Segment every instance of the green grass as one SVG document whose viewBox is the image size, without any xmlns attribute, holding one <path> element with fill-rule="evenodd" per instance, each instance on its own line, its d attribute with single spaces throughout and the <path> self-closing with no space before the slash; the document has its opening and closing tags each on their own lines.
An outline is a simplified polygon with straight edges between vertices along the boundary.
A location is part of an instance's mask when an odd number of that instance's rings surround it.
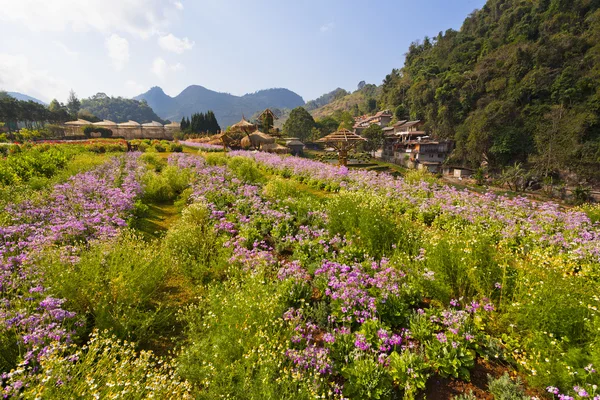
<svg viewBox="0 0 600 400">
<path fill-rule="evenodd" d="M 180 207 L 173 204 L 147 204 L 148 208 L 146 215 L 138 219 L 134 222 L 133 227 L 147 239 L 154 239 L 163 237 L 166 232 L 177 220 L 180 216 Z"/>
</svg>

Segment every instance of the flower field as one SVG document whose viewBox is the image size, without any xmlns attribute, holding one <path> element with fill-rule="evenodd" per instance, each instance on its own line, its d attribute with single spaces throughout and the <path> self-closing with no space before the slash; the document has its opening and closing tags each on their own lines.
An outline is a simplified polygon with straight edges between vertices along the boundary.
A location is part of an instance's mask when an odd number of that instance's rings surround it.
<svg viewBox="0 0 600 400">
<path fill-rule="evenodd" d="M 379 399 L 587 399 L 599 399 L 600 329 L 598 282 L 600 278 L 600 230 L 597 206 L 565 211 L 556 204 L 455 190 L 425 176 L 412 175 L 400 178 L 368 171 L 350 170 L 299 158 L 247 152 L 209 153 L 200 148 L 200 154 L 172 153 L 167 160 L 153 155 L 83 152 L 78 155 L 90 160 L 80 172 L 60 175 L 74 165 L 73 155 L 56 164 L 45 185 L 27 187 L 15 201 L 6 203 L 1 219 L 0 326 L 0 359 L 2 389 L 5 397 L 41 398 L 94 398 Z M 152 237 L 143 236 L 140 228 L 156 209 L 171 204 L 179 210 L 164 229 Z M 72 145 L 62 145 L 51 151 L 69 152 Z"/>
</svg>

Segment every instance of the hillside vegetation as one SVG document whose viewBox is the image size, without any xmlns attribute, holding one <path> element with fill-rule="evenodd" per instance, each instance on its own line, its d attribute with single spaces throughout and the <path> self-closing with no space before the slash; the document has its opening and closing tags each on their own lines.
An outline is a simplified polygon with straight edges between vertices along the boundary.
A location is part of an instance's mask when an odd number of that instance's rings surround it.
<svg viewBox="0 0 600 400">
<path fill-rule="evenodd" d="M 81 109 L 87 111 L 91 114 L 99 118 L 113 121 L 118 123 L 133 120 L 141 123 L 145 123 L 155 121 L 163 123 L 166 122 L 160 118 L 146 102 L 118 97 L 110 97 L 103 93 L 99 93 L 89 98 L 81 100 Z"/>
<path fill-rule="evenodd" d="M 393 108 L 403 105 L 409 109 L 411 118 L 425 119 L 429 130 L 439 137 L 456 139 L 455 160 L 476 167 L 486 160 L 493 170 L 518 162 L 526 162 L 543 176 L 550 177 L 567 172 L 598 180 L 600 161 L 600 3 L 596 0 L 489 0 L 482 9 L 471 14 L 465 21 L 460 31 L 449 30 L 433 38 L 412 44 L 408 51 L 404 68 L 389 73 L 383 84 L 379 106 Z"/>
</svg>

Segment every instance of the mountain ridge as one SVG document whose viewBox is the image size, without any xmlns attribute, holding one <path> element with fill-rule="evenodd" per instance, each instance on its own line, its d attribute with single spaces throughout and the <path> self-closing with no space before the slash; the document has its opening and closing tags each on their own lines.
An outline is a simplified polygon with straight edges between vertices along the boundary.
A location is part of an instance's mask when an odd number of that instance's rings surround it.
<svg viewBox="0 0 600 400">
<path fill-rule="evenodd" d="M 18 92 L 6 92 L 8 95 L 18 100 L 23 101 L 33 101 L 40 104 L 47 106 L 48 104 L 45 102 L 31 96 Z"/>
<path fill-rule="evenodd" d="M 173 97 L 166 94 L 163 89 L 158 86 L 154 86 L 146 92 L 134 97 L 133 100 L 144 100 L 161 118 L 179 122 L 183 116 L 187 117 L 196 112 L 205 112 L 211 109 L 215 114 L 221 126 L 226 127 L 239 121 L 243 115 L 248 117 L 267 108 L 294 108 L 305 104 L 304 99 L 293 91 L 283 88 L 275 88 L 260 90 L 256 92 L 238 96 L 227 93 L 217 92 L 200 85 L 190 85 Z"/>
</svg>

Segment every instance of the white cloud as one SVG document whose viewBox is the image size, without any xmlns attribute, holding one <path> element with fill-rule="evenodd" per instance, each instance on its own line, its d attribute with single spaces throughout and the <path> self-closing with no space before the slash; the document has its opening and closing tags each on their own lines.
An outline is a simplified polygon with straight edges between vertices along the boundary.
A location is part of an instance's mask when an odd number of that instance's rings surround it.
<svg viewBox="0 0 600 400">
<path fill-rule="evenodd" d="M 333 29 L 335 26 L 336 25 L 332 22 L 328 22 L 320 27 L 320 32 L 325 32 L 333 30 Z"/>
<path fill-rule="evenodd" d="M 69 88 L 65 82 L 50 75 L 47 70 L 38 69 L 30 63 L 28 58 L 24 55 L 0 54 L 0 86 L 3 90 L 20 92 L 49 102 L 50 98 L 66 98 Z"/>
<path fill-rule="evenodd" d="M 158 42 L 159 46 L 164 50 L 173 52 L 181 55 L 184 51 L 192 49 L 195 44 L 194 42 L 189 40 L 187 37 L 182 39 L 178 38 L 172 34 L 168 33 L 170 34 L 159 37 Z"/>
<path fill-rule="evenodd" d="M 118 71 L 123 69 L 129 60 L 129 44 L 127 40 L 123 38 L 116 34 L 113 34 L 105 40 L 105 47 L 107 48 L 109 57 L 112 61 L 113 67 Z"/>
<path fill-rule="evenodd" d="M 78 32 L 82 31 L 95 30 L 107 34 L 117 31 L 124 32 L 141 37 L 146 38 L 164 29 L 175 15 L 184 6 L 178 1 L 149 0 L 7 0 L 0 0 L 0 21 L 9 21 L 16 22 L 34 31 L 63 31 L 70 29 Z"/>
<path fill-rule="evenodd" d="M 55 45 L 59 48 L 68 56 L 74 59 L 77 59 L 79 55 L 80 54 L 76 51 L 72 50 L 67 46 L 63 43 L 55 40 L 53 43 Z"/>
<path fill-rule="evenodd" d="M 140 94 L 144 91 L 145 87 L 145 86 L 139 83 L 134 80 L 127 80 L 125 84 L 125 86 L 127 89 L 127 95 L 132 96 L 136 96 Z"/>
<path fill-rule="evenodd" d="M 180 63 L 172 64 L 168 64 L 162 57 L 157 57 L 153 62 L 152 66 L 151 71 L 161 79 L 165 79 L 169 72 L 174 72 L 181 71 L 186 68 Z"/>
</svg>

